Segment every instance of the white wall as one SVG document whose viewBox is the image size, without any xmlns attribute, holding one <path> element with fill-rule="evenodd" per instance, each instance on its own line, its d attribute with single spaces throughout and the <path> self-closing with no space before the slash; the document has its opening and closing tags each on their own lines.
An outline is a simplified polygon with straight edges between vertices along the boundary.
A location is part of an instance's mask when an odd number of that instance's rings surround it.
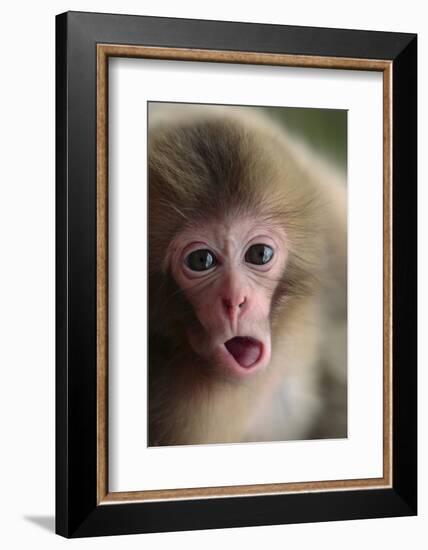
<svg viewBox="0 0 428 550">
<path fill-rule="evenodd" d="M 119 544 L 124 548 L 150 547 L 205 548 L 241 546 L 247 548 L 321 545 L 329 550 L 381 545 L 390 550 L 406 547 L 422 548 L 428 527 L 426 504 L 427 487 L 425 470 L 420 471 L 420 517 L 413 518 L 283 526 L 82 540 L 69 543 L 53 534 L 54 489 L 54 15 L 68 9 L 183 17 L 412 32 L 419 32 L 419 82 L 422 89 L 426 79 L 426 38 L 428 25 L 421 1 L 393 2 L 387 0 L 348 2 L 341 0 L 306 0 L 293 4 L 271 0 L 259 2 L 220 0 L 213 2 L 161 0 L 140 2 L 127 0 L 121 2 L 110 0 L 83 2 L 59 0 L 55 2 L 8 2 L 3 5 L 0 20 L 1 59 L 0 114 L 1 161 L 0 166 L 0 411 L 1 424 L 0 479 L 0 544 L 7 549 L 31 547 L 55 548 L 69 544 L 85 547 L 114 548 Z M 427 390 L 427 376 L 420 368 L 420 436 L 424 428 L 427 410 L 423 397 Z M 425 132 L 426 110 L 421 102 L 419 114 L 420 126 L 420 182 L 424 181 L 423 136 Z M 420 438 L 420 465 L 426 460 L 426 440 Z M 420 184 L 420 212 L 426 211 L 426 196 Z M 421 280 L 423 264 L 420 260 Z"/>
</svg>

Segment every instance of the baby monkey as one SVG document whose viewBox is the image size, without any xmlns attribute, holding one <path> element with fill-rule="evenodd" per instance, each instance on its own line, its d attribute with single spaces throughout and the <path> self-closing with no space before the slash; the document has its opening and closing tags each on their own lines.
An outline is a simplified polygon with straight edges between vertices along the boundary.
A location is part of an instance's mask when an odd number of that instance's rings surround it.
<svg viewBox="0 0 428 550">
<path fill-rule="evenodd" d="M 148 164 L 149 202 L 149 445 L 175 445 L 347 437 L 346 336 L 346 188 L 342 175 L 265 115 L 252 108 L 151 104 L 149 110 Z"/>
</svg>

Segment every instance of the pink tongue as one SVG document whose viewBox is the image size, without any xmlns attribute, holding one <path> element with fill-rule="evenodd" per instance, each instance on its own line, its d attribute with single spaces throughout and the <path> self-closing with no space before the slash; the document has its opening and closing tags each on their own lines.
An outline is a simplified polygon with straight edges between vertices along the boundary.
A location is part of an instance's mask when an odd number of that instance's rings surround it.
<svg viewBox="0 0 428 550">
<path fill-rule="evenodd" d="M 259 358 L 261 354 L 261 344 L 256 340 L 246 337 L 234 337 L 226 342 L 225 345 L 230 354 L 233 356 L 240 366 L 248 368 L 254 364 Z"/>
</svg>

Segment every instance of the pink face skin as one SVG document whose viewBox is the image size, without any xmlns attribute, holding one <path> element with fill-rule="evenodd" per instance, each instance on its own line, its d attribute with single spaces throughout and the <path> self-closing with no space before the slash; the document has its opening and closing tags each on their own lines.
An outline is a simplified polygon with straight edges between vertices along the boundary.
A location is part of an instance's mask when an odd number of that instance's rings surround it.
<svg viewBox="0 0 428 550">
<path fill-rule="evenodd" d="M 228 223 L 208 222 L 201 226 L 186 229 L 174 239 L 169 248 L 167 258 L 173 277 L 191 304 L 200 322 L 201 327 L 188 328 L 188 337 L 191 346 L 196 353 L 235 377 L 245 377 L 264 368 L 269 363 L 271 354 L 271 342 L 269 316 L 272 296 L 285 267 L 287 257 L 286 238 L 283 229 L 261 221 L 240 218 Z"/>
</svg>

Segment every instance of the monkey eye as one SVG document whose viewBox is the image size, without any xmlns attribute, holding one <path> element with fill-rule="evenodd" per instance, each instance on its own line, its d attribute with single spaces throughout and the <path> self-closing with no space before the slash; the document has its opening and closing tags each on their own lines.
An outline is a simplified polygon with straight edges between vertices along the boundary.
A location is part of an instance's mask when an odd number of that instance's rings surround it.
<svg viewBox="0 0 428 550">
<path fill-rule="evenodd" d="M 200 249 L 192 252 L 185 258 L 185 263 L 191 270 L 196 271 L 202 271 L 209 270 L 217 264 L 217 259 L 213 252 L 207 249 Z"/>
<path fill-rule="evenodd" d="M 264 244 L 255 244 L 250 246 L 245 255 L 245 262 L 257 265 L 262 265 L 266 264 L 272 260 L 274 253 L 273 249 L 269 246 Z"/>
</svg>

